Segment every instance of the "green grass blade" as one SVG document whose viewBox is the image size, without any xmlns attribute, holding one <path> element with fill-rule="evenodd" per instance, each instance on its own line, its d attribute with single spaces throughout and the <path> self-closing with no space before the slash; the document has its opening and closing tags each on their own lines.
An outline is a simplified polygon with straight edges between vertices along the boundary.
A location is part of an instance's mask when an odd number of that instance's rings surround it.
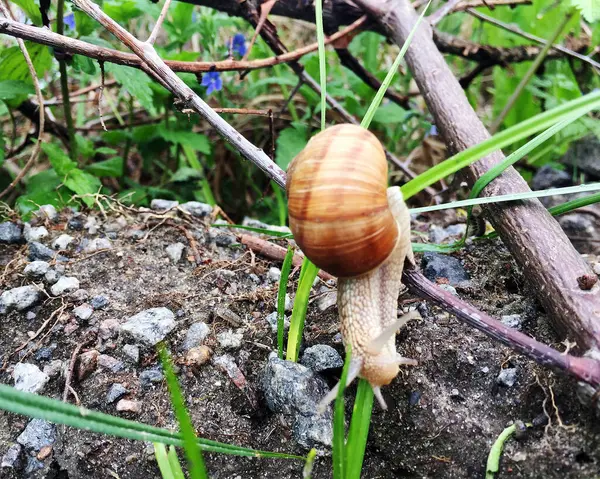
<svg viewBox="0 0 600 479">
<path fill-rule="evenodd" d="M 177 455 L 176 450 L 173 446 L 169 446 L 168 456 L 169 462 L 171 469 L 172 474 L 173 472 L 174 479 L 186 479 L 180 463 L 179 459 Z"/>
<path fill-rule="evenodd" d="M 286 226 L 287 208 L 285 200 L 285 196 L 281 188 L 273 181 L 271 181 L 273 191 L 275 195 L 277 207 L 279 222 L 279 226 Z"/>
<path fill-rule="evenodd" d="M 311 479 L 315 460 L 317 455 L 317 450 L 313 448 L 309 452 L 306 458 L 306 461 L 303 469 L 303 473 L 302 475 L 303 479 Z"/>
<path fill-rule="evenodd" d="M 294 302 L 290 324 L 287 347 L 286 359 L 290 361 L 297 362 L 302 338 L 306 314 L 310 292 L 313 283 L 318 273 L 319 269 L 305 257 L 302 265 L 299 283 Z"/>
<path fill-rule="evenodd" d="M 315 0 L 315 14 L 318 46 L 319 66 L 320 77 L 321 99 L 321 130 L 326 129 L 326 110 L 327 106 L 326 91 L 326 62 L 325 41 L 323 21 L 323 0 Z"/>
<path fill-rule="evenodd" d="M 160 472 L 163 479 L 176 479 L 171 467 L 165 445 L 160 443 L 154 443 L 155 458 L 159 467 Z"/>
<path fill-rule="evenodd" d="M 505 442 L 516 432 L 516 425 L 511 425 L 503 430 L 494 443 L 488 456 L 486 471 L 486 479 L 494 479 L 495 474 L 499 471 L 499 462 L 501 457 Z"/>
<path fill-rule="evenodd" d="M 346 447 L 346 479 L 360 479 L 362 467 L 369 430 L 373 403 L 373 392 L 369 383 L 362 378 L 359 382 Z"/>
<path fill-rule="evenodd" d="M 243 225 L 221 224 L 217 223 L 213 223 L 210 227 L 221 228 L 228 228 L 239 229 L 254 232 L 271 236 L 283 239 L 292 238 L 293 234 L 280 231 L 268 229 L 247 226 Z"/>
<path fill-rule="evenodd" d="M 572 200 L 555 206 L 549 209 L 549 211 L 553 216 L 557 216 L 588 205 L 600 202 L 600 193 L 596 193 L 585 197 Z"/>
<path fill-rule="evenodd" d="M 175 415 L 178 421 L 180 430 L 183 437 L 185 451 L 189 467 L 190 475 L 191 479 L 207 479 L 208 477 L 201 450 L 197 443 L 195 431 L 188 413 L 182 393 L 177 379 L 175 375 L 169 354 L 162 343 L 158 349 L 159 356 L 162 364 Z"/>
<path fill-rule="evenodd" d="M 283 359 L 284 332 L 285 314 L 285 298 L 287 291 L 287 286 L 293 258 L 294 254 L 294 249 L 289 245 L 282 267 L 278 291 L 277 306 L 277 331 L 278 353 L 278 358 Z"/>
<path fill-rule="evenodd" d="M 361 123 L 361 126 L 368 129 L 373 118 L 383 99 L 385 94 L 398 70 L 400 63 L 404 57 L 406 52 L 417 29 L 421 22 L 423 17 L 430 5 L 432 0 L 429 0 L 416 22 L 403 45 L 393 64 L 377 92 L 368 109 Z"/>
<path fill-rule="evenodd" d="M 428 186 L 495 151 L 517 142 L 529 136 L 547 128 L 573 115 L 573 116 L 583 111 L 590 111 L 600 107 L 600 89 L 576 99 L 565 103 L 553 109 L 546 111 L 505 130 L 482 142 L 469 148 L 434 166 L 401 187 L 405 199 L 409 198 Z"/>
<path fill-rule="evenodd" d="M 333 465 L 333 479 L 345 479 L 344 469 L 345 465 L 345 403 L 344 396 L 348 373 L 351 361 L 351 347 L 348 343 L 346 350 L 346 357 L 339 384 L 339 387 L 334 406 L 333 441 L 332 449 Z"/>
</svg>

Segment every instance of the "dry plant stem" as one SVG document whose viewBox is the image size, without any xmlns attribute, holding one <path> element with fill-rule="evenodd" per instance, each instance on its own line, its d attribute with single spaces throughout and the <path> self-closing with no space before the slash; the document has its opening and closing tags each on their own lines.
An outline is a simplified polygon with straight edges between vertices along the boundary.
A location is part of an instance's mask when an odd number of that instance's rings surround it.
<svg viewBox="0 0 600 479">
<path fill-rule="evenodd" d="M 507 204 L 493 204 L 485 208 L 488 217 L 523 271 L 528 283 L 549 315 L 558 331 L 569 339 L 577 342 L 579 351 L 598 347 L 600 343 L 600 295 L 598 286 L 586 291 L 579 289 L 577 278 L 592 273 L 590 267 L 572 245 L 556 221 L 537 199 Z M 461 87 L 433 42 L 431 27 L 423 23 L 416 33 L 406 55 L 407 62 L 440 132 L 451 154 L 464 150 L 489 138 L 489 134 L 470 105 Z M 402 45 L 417 20 L 416 12 L 406 0 L 355 0 L 380 21 L 397 44 Z M 485 197 L 530 191 L 528 185 L 514 168 L 510 167 L 484 190 Z M 467 179 L 471 185 L 492 167 L 505 159 L 499 150 L 465 169 Z"/>
<path fill-rule="evenodd" d="M 192 108 L 203 117 L 229 142 L 247 159 L 251 161 L 280 186 L 284 189 L 285 181 L 285 173 L 260 149 L 256 147 L 219 116 L 190 88 L 172 71 L 158 55 L 152 46 L 147 43 L 138 40 L 109 17 L 95 4 L 89 0 L 74 0 L 75 4 L 83 11 L 100 23 L 138 56 L 147 66 L 154 78 L 160 79 L 161 83 L 180 99 L 186 107 Z"/>
<path fill-rule="evenodd" d="M 163 22 L 166 16 L 172 0 L 165 0 L 165 2 L 162 9 L 158 19 L 147 41 L 148 44 L 153 45 L 155 42 L 160 31 Z"/>
<path fill-rule="evenodd" d="M 433 26 L 437 25 L 445 16 L 456 10 L 457 5 L 459 4 L 461 0 L 448 0 L 447 3 L 442 6 L 436 11 L 428 17 L 429 23 Z"/>
<path fill-rule="evenodd" d="M 42 136 L 44 133 L 45 113 L 45 109 L 43 105 L 44 101 L 35 69 L 27 49 L 22 39 L 17 39 L 18 45 L 24 57 L 32 79 L 38 103 L 39 118 L 38 123 L 38 138 L 36 143 L 27 162 L 21 171 L 15 178 L 0 194 L 0 199 L 7 195 L 11 191 L 12 191 L 34 164 L 40 152 L 42 140 Z M 0 0 L 0 12 L 8 19 L 12 19 L 12 15 L 7 4 Z"/>
</svg>

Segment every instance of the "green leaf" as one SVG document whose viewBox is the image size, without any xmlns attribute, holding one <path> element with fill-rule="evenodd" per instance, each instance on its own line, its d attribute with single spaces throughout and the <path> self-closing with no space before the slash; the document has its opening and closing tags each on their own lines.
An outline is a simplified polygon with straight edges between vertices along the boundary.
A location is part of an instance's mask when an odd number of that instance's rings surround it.
<svg viewBox="0 0 600 479">
<path fill-rule="evenodd" d="M 102 8 L 105 13 L 113 19 L 122 24 L 126 24 L 128 21 L 141 16 L 143 12 L 134 1 L 112 1 L 108 2 L 106 1 L 102 3 Z"/>
<path fill-rule="evenodd" d="M 12 99 L 20 95 L 27 95 L 34 94 L 35 91 L 31 83 L 27 83 L 22 81 L 16 80 L 4 80 L 0 82 L 0 100 L 7 100 Z"/>
<path fill-rule="evenodd" d="M 384 124 L 392 124 L 404 122 L 411 113 L 398 105 L 394 103 L 389 103 L 389 104 L 379 107 L 374 114 L 373 121 Z"/>
<path fill-rule="evenodd" d="M 65 186 L 79 195 L 84 196 L 81 198 L 90 208 L 94 203 L 94 198 L 82 195 L 92 195 L 98 193 L 102 185 L 98 178 L 79 169 L 72 169 L 68 174 L 68 175 L 64 182 Z"/>
<path fill-rule="evenodd" d="M 346 447 L 346 479 L 360 479 L 365 450 L 369 431 L 373 401 L 373 391 L 371 386 L 365 379 L 360 379 L 357 390 L 349 432 Z"/>
<path fill-rule="evenodd" d="M 156 130 L 156 133 L 166 141 L 187 146 L 195 150 L 205 154 L 211 154 L 211 146 L 208 138 L 204 135 L 189 131 L 177 130 L 168 130 L 165 125 L 161 124 Z"/>
<path fill-rule="evenodd" d="M 187 167 L 180 167 L 171 177 L 171 182 L 183 182 L 188 181 L 191 179 L 196 179 L 202 176 L 200 171 L 193 168 Z"/>
<path fill-rule="evenodd" d="M 35 4 L 34 0 L 11 0 L 11 2 L 19 6 L 25 13 L 32 22 L 37 26 L 42 26 L 42 19 L 39 7 Z"/>
<path fill-rule="evenodd" d="M 117 156 L 113 158 L 98 162 L 92 163 L 85 167 L 85 170 L 89 172 L 98 177 L 121 177 L 123 174 L 123 158 Z"/>
<path fill-rule="evenodd" d="M 32 82 L 30 73 L 20 48 L 16 46 L 0 50 L 0 80 L 18 80 L 30 83 Z M 52 64 L 52 56 L 47 46 L 26 41 L 25 44 L 34 66 L 37 74 L 40 79 L 48 71 Z"/>
<path fill-rule="evenodd" d="M 37 190 L 22 196 L 18 197 L 15 203 L 16 206 L 25 221 L 27 220 L 31 213 L 39 208 L 40 205 L 50 204 L 59 209 L 64 205 L 64 202 L 60 195 L 60 190 L 53 189 L 51 190 Z M 63 196 L 68 197 L 68 194 Z"/>
<path fill-rule="evenodd" d="M 43 143 L 41 147 L 46 154 L 52 166 L 58 175 L 61 176 L 67 175 L 69 172 L 77 167 L 77 163 L 71 160 L 69 156 L 56 144 L 52 143 Z"/>
<path fill-rule="evenodd" d="M 278 358 L 283 359 L 284 328 L 285 316 L 285 297 L 287 292 L 287 288 L 292 262 L 294 255 L 294 249 L 289 245 L 284 260 L 281 272 L 280 280 L 278 288 L 277 305 L 277 330 L 278 352 Z"/>
<path fill-rule="evenodd" d="M 112 74 L 117 82 L 137 101 L 152 115 L 156 115 L 156 109 L 153 103 L 153 99 L 152 90 L 150 86 L 152 82 L 146 74 L 140 70 L 125 66 L 107 63 L 105 67 L 106 72 Z"/>
<path fill-rule="evenodd" d="M 112 148 L 106 147 L 98 147 L 100 148 L 96 148 L 95 152 L 96 154 L 107 155 L 115 155 L 119 152 L 118 151 Z"/>
<path fill-rule="evenodd" d="M 61 183 L 61 179 L 53 168 L 49 168 L 51 169 L 44 170 L 32 176 L 27 180 L 26 187 L 28 193 L 32 193 L 40 191 L 51 191 L 56 189 Z"/>
<path fill-rule="evenodd" d="M 80 39 L 93 33 L 96 27 L 96 23 L 90 16 L 83 12 L 77 9 L 73 10 L 77 30 Z"/>
<path fill-rule="evenodd" d="M 600 5 L 597 0 L 571 0 L 571 4 L 580 11 L 583 16 L 588 22 L 592 23 L 600 20 Z"/>
<path fill-rule="evenodd" d="M 282 169 L 286 170 L 289 164 L 292 160 L 306 145 L 308 141 L 308 127 L 300 124 L 295 124 L 291 127 L 286 128 L 280 132 L 276 142 L 277 146 L 276 153 L 276 162 Z"/>
<path fill-rule="evenodd" d="M 72 60 L 71 67 L 77 72 L 81 72 L 85 73 L 89 75 L 96 75 L 96 66 L 95 61 L 87 57 L 80 55 L 74 55 Z"/>
</svg>

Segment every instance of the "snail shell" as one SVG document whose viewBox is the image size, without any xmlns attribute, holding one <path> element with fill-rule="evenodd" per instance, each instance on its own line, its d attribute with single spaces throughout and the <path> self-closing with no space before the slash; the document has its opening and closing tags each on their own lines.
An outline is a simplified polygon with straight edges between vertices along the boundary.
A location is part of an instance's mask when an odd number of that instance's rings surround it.
<svg viewBox="0 0 600 479">
<path fill-rule="evenodd" d="M 388 258 L 396 246 L 398 238 L 398 227 L 388 205 L 387 186 L 387 163 L 384 150 L 378 139 L 369 131 L 359 126 L 350 124 L 340 124 L 329 128 L 314 136 L 289 165 L 287 179 L 287 189 L 290 228 L 299 247 L 316 266 L 338 277 L 350 277 L 359 276 L 374 269 Z"/>
</svg>

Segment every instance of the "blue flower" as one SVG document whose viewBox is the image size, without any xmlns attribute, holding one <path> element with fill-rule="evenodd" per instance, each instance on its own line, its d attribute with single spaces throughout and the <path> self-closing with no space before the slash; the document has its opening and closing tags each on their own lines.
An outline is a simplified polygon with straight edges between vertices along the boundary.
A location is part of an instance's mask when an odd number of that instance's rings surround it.
<svg viewBox="0 0 600 479">
<path fill-rule="evenodd" d="M 432 124 L 430 129 L 425 135 L 425 137 L 434 136 L 434 135 L 438 135 L 438 131 L 436 125 L 434 124 Z"/>
<path fill-rule="evenodd" d="M 207 91 L 206 92 L 208 96 L 214 91 L 220 91 L 222 88 L 222 80 L 219 72 L 207 72 L 203 77 L 201 85 L 207 87 Z"/>
<path fill-rule="evenodd" d="M 241 57 L 242 57 L 246 54 L 247 50 L 247 48 L 245 38 L 243 34 L 239 33 L 233 37 L 232 46 L 232 48 L 233 52 L 237 54 Z"/>
<path fill-rule="evenodd" d="M 75 30 L 76 25 L 75 20 L 74 14 L 72 13 L 68 13 L 64 18 L 64 24 L 72 30 Z"/>
</svg>

